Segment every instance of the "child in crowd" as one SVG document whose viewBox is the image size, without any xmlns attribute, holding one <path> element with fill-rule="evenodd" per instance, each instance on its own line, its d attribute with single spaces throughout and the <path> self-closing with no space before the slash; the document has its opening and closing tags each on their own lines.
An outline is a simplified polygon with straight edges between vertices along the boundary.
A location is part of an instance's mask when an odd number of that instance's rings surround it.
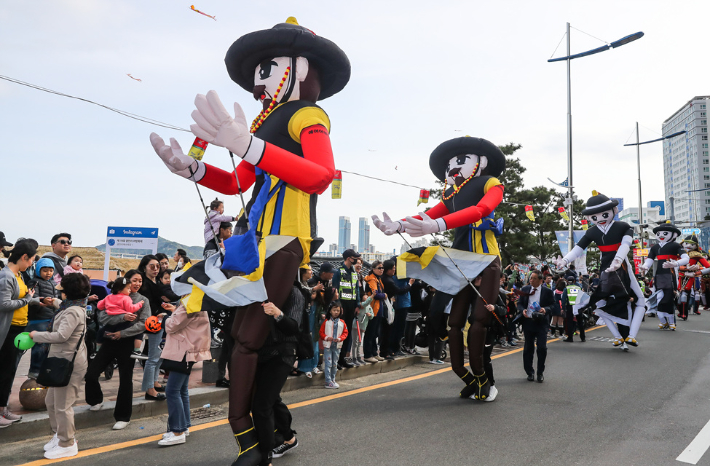
<svg viewBox="0 0 710 466">
<path fill-rule="evenodd" d="M 40 298 L 41 304 L 29 304 L 27 332 L 36 331 L 45 331 L 49 330 L 51 321 L 54 317 L 56 310 L 53 304 L 53 299 L 59 297 L 59 294 L 55 288 L 55 284 L 52 278 L 54 274 L 54 264 L 52 260 L 48 258 L 41 258 L 36 264 L 33 279 L 36 283 L 34 288 L 36 296 Z M 42 364 L 47 356 L 49 348 L 49 344 L 41 343 L 36 343 L 31 350 L 31 357 L 28 377 L 36 380 Z"/>
<path fill-rule="evenodd" d="M 215 235 L 219 233 L 220 225 L 223 222 L 232 222 L 236 220 L 236 217 L 224 215 L 224 206 L 223 202 L 216 198 L 210 204 L 210 210 L 208 214 L 209 219 L 209 223 L 206 217 L 203 222 L 204 224 L 204 236 L 205 244 L 206 244 L 214 239 Z"/>
<path fill-rule="evenodd" d="M 179 301 L 180 297 L 175 294 L 172 290 L 171 285 L 171 271 L 167 270 L 163 270 L 163 271 L 159 273 L 157 277 L 158 283 L 159 288 L 161 292 L 161 298 L 164 298 L 163 301 L 173 303 Z"/>
<path fill-rule="evenodd" d="M 97 303 L 98 310 L 104 310 L 109 315 L 118 315 L 131 313 L 135 313 L 143 307 L 143 301 L 134 304 L 129 296 L 131 285 L 130 281 L 123 277 L 119 277 L 115 281 L 107 283 L 113 293 Z M 105 332 L 111 333 L 126 329 L 134 324 L 131 322 L 124 322 L 120 324 L 108 325 L 101 328 L 97 335 L 97 343 L 102 343 Z M 134 342 L 134 349 L 131 358 L 136 359 L 147 359 L 147 357 L 141 354 L 140 348 L 144 334 L 138 334 Z"/>
<path fill-rule="evenodd" d="M 326 382 L 325 388 L 332 389 L 336 389 L 340 386 L 335 382 L 335 378 L 337 371 L 337 365 L 343 341 L 347 338 L 348 331 L 344 321 L 340 319 L 342 312 L 342 306 L 338 300 L 331 303 L 329 311 L 329 317 L 322 325 L 320 329 L 320 336 L 323 341 L 324 351 L 324 370 Z"/>
<path fill-rule="evenodd" d="M 356 366 L 365 365 L 362 343 L 363 339 L 368 323 L 374 316 L 374 312 L 371 306 L 374 297 L 363 294 L 362 301 L 356 311 L 355 317 L 352 324 L 353 337 L 352 338 L 352 348 L 351 353 L 353 364 Z"/>
<path fill-rule="evenodd" d="M 79 273 L 83 274 L 83 259 L 78 255 L 74 255 L 69 258 L 67 262 L 68 266 L 64 267 L 63 271 L 64 275 L 75 273 Z M 55 278 L 55 283 L 57 284 L 61 282 L 62 275 L 61 277 L 58 273 Z"/>
</svg>

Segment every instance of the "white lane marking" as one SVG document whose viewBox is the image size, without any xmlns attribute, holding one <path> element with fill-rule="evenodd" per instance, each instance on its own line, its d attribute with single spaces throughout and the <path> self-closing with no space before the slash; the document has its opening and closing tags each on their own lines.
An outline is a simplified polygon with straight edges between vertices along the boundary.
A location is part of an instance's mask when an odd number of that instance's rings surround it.
<svg viewBox="0 0 710 466">
<path fill-rule="evenodd" d="M 710 420 L 705 425 L 692 441 L 686 448 L 676 459 L 678 461 L 690 464 L 697 464 L 698 462 L 710 447 Z"/>
</svg>

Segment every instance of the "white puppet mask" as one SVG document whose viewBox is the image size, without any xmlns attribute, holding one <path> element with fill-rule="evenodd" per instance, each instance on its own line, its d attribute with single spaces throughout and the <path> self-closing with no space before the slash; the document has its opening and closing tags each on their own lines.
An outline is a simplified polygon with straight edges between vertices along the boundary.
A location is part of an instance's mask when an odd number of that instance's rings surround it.
<svg viewBox="0 0 710 466">
<path fill-rule="evenodd" d="M 302 57 L 293 58 L 289 57 L 276 57 L 276 58 L 264 60 L 255 68 L 253 94 L 255 99 L 261 101 L 265 110 L 274 99 L 277 103 L 281 103 L 300 99 L 300 83 L 305 80 L 309 70 L 309 64 L 307 59 Z M 290 67 L 289 73 L 286 77 L 286 70 Z M 295 64 L 295 74 L 294 71 L 294 62 Z"/>
<path fill-rule="evenodd" d="M 460 186 L 464 181 L 473 176 L 480 176 L 482 171 L 486 168 L 488 161 L 486 157 L 473 154 L 463 154 L 451 158 L 448 163 L 445 174 L 446 183 L 451 186 Z"/>
<path fill-rule="evenodd" d="M 690 242 L 682 242 L 682 246 L 686 252 L 690 252 L 698 250 L 698 246 L 696 243 Z"/>
<path fill-rule="evenodd" d="M 675 233 L 670 231 L 658 231 L 656 234 L 657 240 L 658 238 L 659 243 L 664 244 L 668 242 L 673 241 L 679 236 Z"/>
<path fill-rule="evenodd" d="M 618 213 L 618 209 L 615 207 L 609 210 L 585 216 L 588 222 L 603 228 L 610 224 L 614 219 L 615 215 Z"/>
</svg>

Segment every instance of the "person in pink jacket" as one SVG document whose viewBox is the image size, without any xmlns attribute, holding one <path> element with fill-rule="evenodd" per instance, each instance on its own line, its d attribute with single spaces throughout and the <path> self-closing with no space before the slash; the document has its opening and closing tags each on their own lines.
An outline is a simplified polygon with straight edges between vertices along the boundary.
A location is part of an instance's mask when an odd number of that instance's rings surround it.
<svg viewBox="0 0 710 466">
<path fill-rule="evenodd" d="M 335 377 L 337 372 L 337 364 L 343 343 L 348 334 L 347 325 L 340 317 L 342 313 L 342 306 L 338 300 L 331 303 L 329 311 L 329 318 L 321 324 L 320 332 L 320 336 L 323 341 L 324 351 L 324 372 L 326 381 L 325 388 L 334 389 L 340 388 L 335 381 Z"/>
<path fill-rule="evenodd" d="M 236 220 L 236 217 L 224 215 L 224 206 L 223 202 L 216 198 L 210 204 L 210 210 L 208 214 L 209 219 L 209 223 L 206 217 L 203 222 L 204 224 L 204 239 L 206 244 L 213 240 L 216 234 L 219 234 L 221 222 L 232 222 Z"/>
<path fill-rule="evenodd" d="M 111 288 L 112 294 L 97 303 L 97 308 L 104 311 L 109 315 L 134 314 L 143 307 L 143 301 L 133 304 L 133 300 L 129 297 L 131 290 L 131 283 L 124 277 L 120 277 L 106 285 Z M 133 321 L 128 321 L 114 325 L 107 325 L 100 328 L 97 334 L 97 345 L 100 347 L 106 332 L 115 332 L 123 330 L 133 325 Z M 148 359 L 142 354 L 140 349 L 143 338 L 143 333 L 137 335 L 134 341 L 133 359 Z"/>
<path fill-rule="evenodd" d="M 188 314 L 182 302 L 178 307 L 165 303 L 162 308 L 172 312 L 171 316 L 165 320 L 166 341 L 161 357 L 163 361 L 163 367 L 170 372 L 166 388 L 168 411 L 168 430 L 158 443 L 161 447 L 185 443 L 186 437 L 189 433 L 190 421 L 190 407 L 188 385 L 191 369 L 194 363 L 212 358 L 210 349 L 211 337 L 209 318 L 205 311 Z"/>
</svg>

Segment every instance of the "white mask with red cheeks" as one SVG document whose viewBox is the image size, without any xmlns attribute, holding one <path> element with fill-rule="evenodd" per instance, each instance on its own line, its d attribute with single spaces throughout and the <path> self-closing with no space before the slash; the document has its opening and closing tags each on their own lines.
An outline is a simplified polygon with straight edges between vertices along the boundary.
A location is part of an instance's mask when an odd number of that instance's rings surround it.
<svg viewBox="0 0 710 466">
<path fill-rule="evenodd" d="M 663 245 L 676 239 L 678 235 L 676 233 L 669 231 L 660 231 L 656 233 L 656 236 L 660 244 Z"/>
</svg>

